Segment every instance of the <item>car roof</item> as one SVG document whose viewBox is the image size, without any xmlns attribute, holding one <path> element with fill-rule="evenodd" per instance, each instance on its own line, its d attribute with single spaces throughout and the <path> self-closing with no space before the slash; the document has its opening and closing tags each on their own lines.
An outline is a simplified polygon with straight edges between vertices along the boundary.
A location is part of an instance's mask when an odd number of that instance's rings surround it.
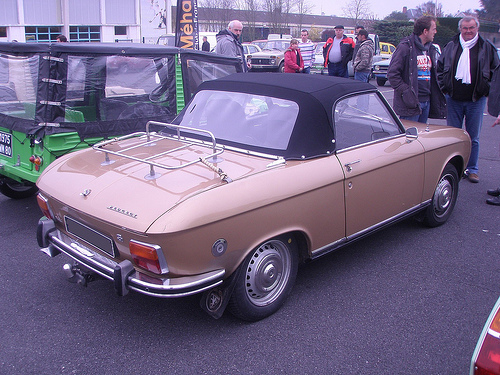
<svg viewBox="0 0 500 375">
<path fill-rule="evenodd" d="M 268 96 L 295 101 L 299 107 L 299 113 L 286 151 L 279 154 L 287 159 L 305 159 L 329 154 L 334 151 L 333 118 L 333 113 L 332 109 L 336 101 L 343 97 L 356 93 L 365 92 L 377 92 L 376 88 L 370 84 L 350 79 L 318 75 L 267 73 L 237 73 L 211 81 L 204 82 L 199 86 L 199 90 L 211 90 L 248 93 L 257 95 Z M 270 152 L 256 147 L 252 150 L 259 152 Z"/>
</svg>

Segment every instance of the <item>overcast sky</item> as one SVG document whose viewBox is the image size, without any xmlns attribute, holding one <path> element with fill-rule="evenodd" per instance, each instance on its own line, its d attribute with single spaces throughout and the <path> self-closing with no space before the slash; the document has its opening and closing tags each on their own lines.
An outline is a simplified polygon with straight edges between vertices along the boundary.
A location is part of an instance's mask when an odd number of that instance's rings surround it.
<svg viewBox="0 0 500 375">
<path fill-rule="evenodd" d="M 370 3 L 371 12 L 375 14 L 380 20 L 394 11 L 402 11 L 403 7 L 405 6 L 410 9 L 426 2 L 426 0 L 368 0 Z M 311 14 L 321 15 L 323 11 L 324 15 L 333 15 L 342 17 L 343 13 L 342 9 L 345 5 L 347 1 L 321 0 L 310 0 L 308 1 L 315 6 Z M 480 9 L 481 7 L 479 0 L 438 0 L 438 3 L 442 5 L 442 8 L 445 14 L 454 14 L 460 11 Z"/>
</svg>

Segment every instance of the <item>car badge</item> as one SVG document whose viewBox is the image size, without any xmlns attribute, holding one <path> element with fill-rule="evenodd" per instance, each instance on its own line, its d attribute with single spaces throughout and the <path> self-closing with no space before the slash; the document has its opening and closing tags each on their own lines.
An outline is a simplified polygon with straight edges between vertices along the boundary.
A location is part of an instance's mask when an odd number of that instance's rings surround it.
<svg viewBox="0 0 500 375">
<path fill-rule="evenodd" d="M 127 216 L 135 219 L 137 218 L 137 214 L 131 212 L 120 208 L 115 206 L 110 205 L 110 206 L 107 207 L 107 209 L 123 214 Z"/>
<path fill-rule="evenodd" d="M 89 195 L 90 195 L 91 191 L 91 189 L 86 189 L 81 193 L 80 194 L 81 196 L 86 197 Z"/>
</svg>

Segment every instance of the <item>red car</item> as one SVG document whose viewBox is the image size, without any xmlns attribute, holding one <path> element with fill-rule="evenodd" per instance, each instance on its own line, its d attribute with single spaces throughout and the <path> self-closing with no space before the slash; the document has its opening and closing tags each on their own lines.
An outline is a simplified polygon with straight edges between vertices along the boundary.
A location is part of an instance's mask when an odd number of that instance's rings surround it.
<svg viewBox="0 0 500 375">
<path fill-rule="evenodd" d="M 475 349 L 471 362 L 470 375 L 496 375 L 500 374 L 500 297 L 496 303 L 484 327 Z"/>
</svg>

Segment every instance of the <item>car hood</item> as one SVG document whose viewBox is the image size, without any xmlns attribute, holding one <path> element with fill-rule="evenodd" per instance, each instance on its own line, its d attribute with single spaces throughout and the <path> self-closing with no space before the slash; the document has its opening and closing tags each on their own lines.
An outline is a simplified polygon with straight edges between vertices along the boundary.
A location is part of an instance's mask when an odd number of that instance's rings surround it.
<svg viewBox="0 0 500 375">
<path fill-rule="evenodd" d="M 250 55 L 253 57 L 268 57 L 271 55 L 283 55 L 285 51 L 283 51 L 276 49 L 271 50 L 265 49 L 267 50 L 262 50 L 261 52 L 257 52 Z"/>
<path fill-rule="evenodd" d="M 140 232 L 146 232 L 155 220 L 182 202 L 201 193 L 226 184 L 216 172 L 200 162 L 174 170 L 155 168 L 156 178 L 150 179 L 150 166 L 144 163 L 111 155 L 112 164 L 105 163 L 105 153 L 96 150 L 88 149 L 68 155 L 51 164 L 40 177 L 37 184 L 42 193 L 46 194 L 59 201 L 64 206 L 106 222 Z M 224 160 L 216 165 L 234 181 L 243 177 L 264 171 L 273 160 L 227 151 L 220 155 Z M 185 161 L 199 158 L 203 151 L 201 147 L 193 146 L 165 159 L 160 162 L 176 167 Z M 138 150 L 134 156 L 145 157 Z"/>
</svg>

